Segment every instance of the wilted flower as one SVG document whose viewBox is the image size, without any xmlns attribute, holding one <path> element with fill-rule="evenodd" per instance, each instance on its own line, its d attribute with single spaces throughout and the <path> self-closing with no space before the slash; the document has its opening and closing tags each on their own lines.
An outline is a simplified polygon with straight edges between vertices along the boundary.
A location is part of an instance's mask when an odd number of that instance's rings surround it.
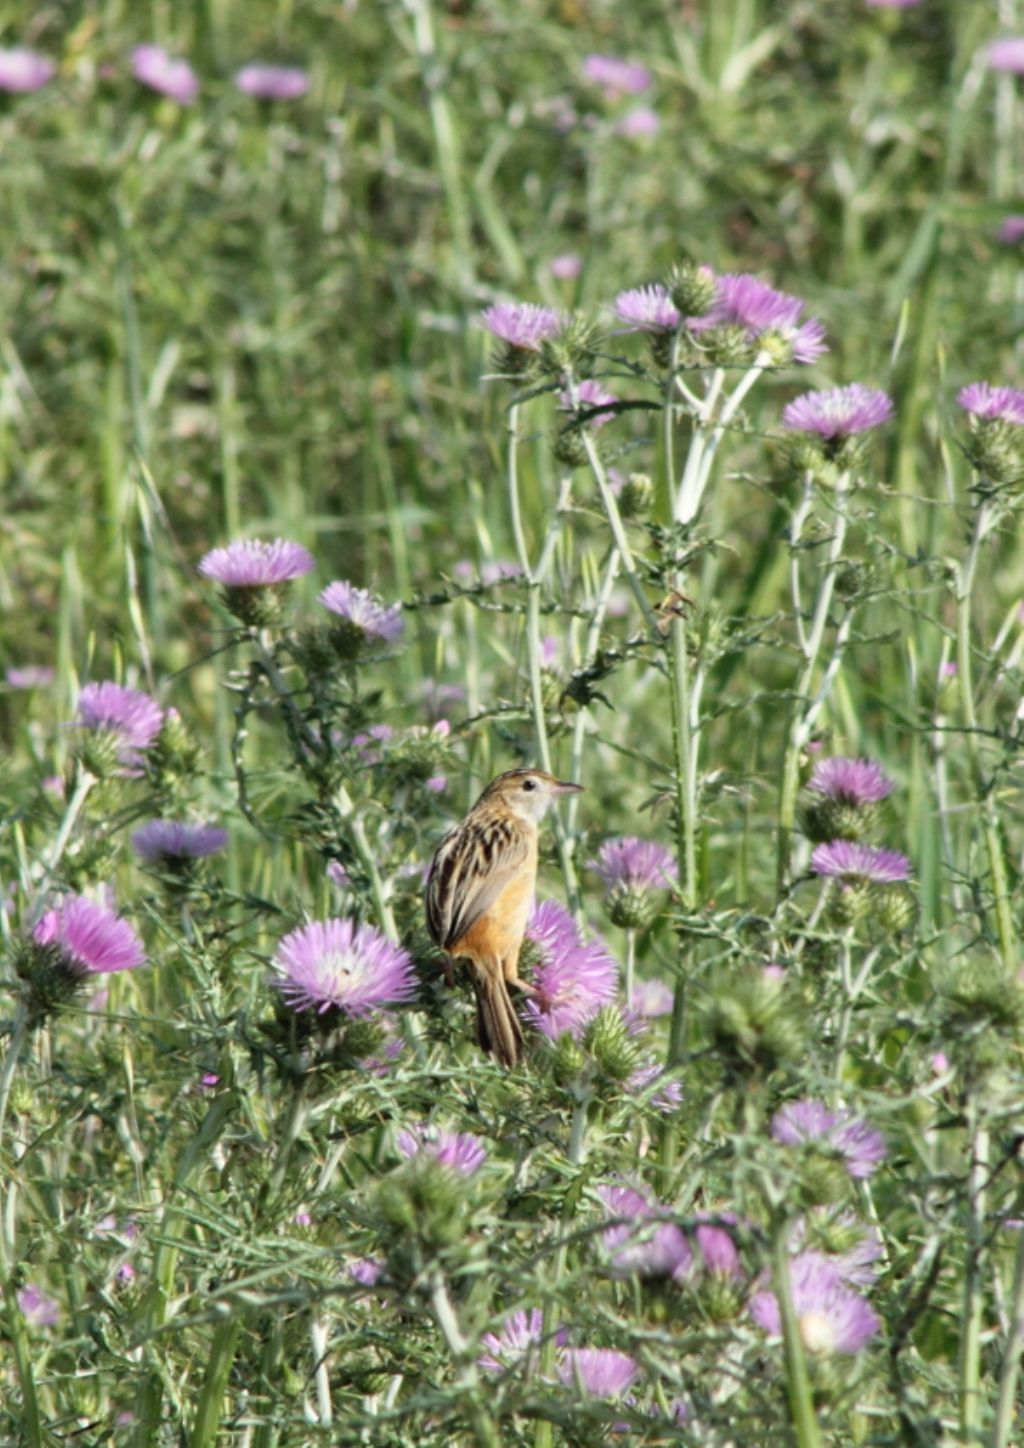
<svg viewBox="0 0 1024 1448">
<path fill-rule="evenodd" d="M 149 863 L 173 865 L 209 856 L 223 849 L 228 841 L 228 830 L 209 824 L 193 824 L 162 819 L 153 819 L 132 833 L 131 839 L 133 848 L 141 859 Z"/>
<path fill-rule="evenodd" d="M 630 329 L 655 333 L 667 333 L 676 331 L 684 319 L 675 306 L 666 288 L 659 283 L 625 290 L 618 294 L 615 301 L 615 313 Z"/>
<path fill-rule="evenodd" d="M 20 690 L 30 690 L 47 687 L 53 683 L 55 676 L 55 671 L 52 666 L 44 665 L 12 666 L 6 670 L 6 680 L 10 687 Z"/>
<path fill-rule="evenodd" d="M 843 1283 L 834 1266 L 822 1254 L 807 1252 L 791 1258 L 789 1264 L 790 1287 L 801 1340 L 806 1351 L 818 1356 L 835 1352 L 849 1354 L 858 1352 L 880 1330 L 879 1320 L 867 1302 Z M 781 1309 L 774 1293 L 761 1290 L 750 1299 L 750 1312 L 755 1321 L 772 1336 L 782 1336 Z"/>
<path fill-rule="evenodd" d="M 481 1345 L 488 1351 L 477 1359 L 477 1365 L 488 1372 L 506 1372 L 516 1367 L 526 1358 L 528 1366 L 533 1350 L 543 1343 L 545 1334 L 544 1313 L 539 1309 L 522 1310 L 512 1313 L 503 1326 L 500 1333 L 486 1333 L 481 1336 Z M 561 1347 L 567 1339 L 566 1329 L 559 1329 L 554 1336 L 556 1341 Z"/>
<path fill-rule="evenodd" d="M 597 1193 L 609 1217 L 626 1219 L 604 1230 L 601 1235 L 602 1245 L 609 1255 L 612 1271 L 617 1276 L 672 1276 L 689 1270 L 693 1260 L 693 1252 L 683 1232 L 673 1222 L 666 1220 L 668 1209 L 642 1191 L 625 1184 L 609 1184 L 598 1187 Z"/>
<path fill-rule="evenodd" d="M 350 1017 L 362 1017 L 373 1009 L 413 998 L 416 987 L 411 959 L 407 952 L 369 925 L 356 925 L 352 920 L 335 918 L 299 927 L 281 939 L 273 960 L 280 973 L 273 981 L 288 1005 L 297 1011 L 314 1010 L 321 1014 L 335 1007 Z"/>
<path fill-rule="evenodd" d="M 828 350 L 822 323 L 816 319 L 800 322 L 805 305 L 799 298 L 776 290 L 750 274 L 726 274 L 719 276 L 715 301 L 704 316 L 689 321 L 690 330 L 698 334 L 713 328 L 733 327 L 741 331 L 748 346 L 775 352 L 781 344 L 784 356 L 775 360 L 792 359 L 803 364 L 815 361 Z"/>
<path fill-rule="evenodd" d="M 589 1396 L 601 1398 L 619 1398 L 632 1386 L 639 1372 L 638 1364 L 629 1355 L 613 1349 L 582 1348 L 565 1350 L 558 1367 L 559 1377 L 565 1386 L 577 1386 Z"/>
<path fill-rule="evenodd" d="M 658 910 L 658 904 L 650 892 L 658 888 L 669 888 L 678 877 L 678 868 L 671 851 L 659 843 L 630 836 L 605 841 L 591 865 L 605 885 L 605 907 L 613 923 L 630 929 L 649 923 Z"/>
<path fill-rule="evenodd" d="M 335 627 L 335 632 L 348 653 L 358 653 L 366 646 L 385 646 L 397 643 L 403 635 L 404 623 L 400 605 L 385 605 L 378 601 L 368 590 L 357 587 L 346 581 L 335 581 L 324 588 L 318 597 L 319 602 L 343 622 Z"/>
<path fill-rule="evenodd" d="M 535 908 L 527 929 L 527 937 L 540 956 L 540 964 L 535 967 L 532 978 L 533 991 L 525 1005 L 526 1016 L 541 1033 L 553 1040 L 565 1031 L 578 1038 L 589 1021 L 615 997 L 618 969 L 601 939 L 582 940 L 572 916 L 554 901 L 547 901 Z"/>
<path fill-rule="evenodd" d="M 783 411 L 783 425 L 786 429 L 814 434 L 829 440 L 848 437 L 880 425 L 893 417 L 893 403 L 886 392 L 857 384 L 821 391 L 811 391 L 790 402 Z"/>
<path fill-rule="evenodd" d="M 639 106 L 632 108 L 619 118 L 614 127 L 616 134 L 626 139 L 637 140 L 655 136 L 659 133 L 661 126 L 660 117 L 651 107 Z"/>
<path fill-rule="evenodd" d="M 110 682 L 85 684 L 79 693 L 77 725 L 109 740 L 114 757 L 124 766 L 135 769 L 141 761 L 141 753 L 153 744 L 163 724 L 164 712 L 159 704 L 148 694 Z M 103 738 L 84 742 L 79 750 L 95 773 L 104 773 L 104 755 Z"/>
<path fill-rule="evenodd" d="M 899 852 L 841 840 L 816 845 L 811 858 L 811 867 L 817 874 L 837 878 L 848 884 L 889 884 L 907 881 L 910 876 L 909 860 Z"/>
<path fill-rule="evenodd" d="M 1004 37 L 989 44 L 987 55 L 989 66 L 995 70 L 1024 74 L 1024 37 Z"/>
<path fill-rule="evenodd" d="M 60 1322 L 61 1314 L 58 1302 L 33 1283 L 28 1283 L 16 1293 L 19 1310 L 32 1327 L 55 1327 Z"/>
<path fill-rule="evenodd" d="M 811 1099 L 803 1099 L 785 1104 L 772 1118 L 771 1135 L 778 1142 L 791 1147 L 811 1145 L 839 1156 L 849 1176 L 856 1178 L 871 1176 L 888 1153 L 882 1133 L 848 1111 L 831 1112 L 822 1102 Z"/>
<path fill-rule="evenodd" d="M 1024 391 L 1007 386 L 993 386 L 984 382 L 976 382 L 963 387 L 957 394 L 957 401 L 961 408 L 974 416 L 987 420 L 996 420 L 1018 425 L 1024 425 Z"/>
<path fill-rule="evenodd" d="M 182 105 L 190 104 L 197 98 L 199 83 L 194 71 L 185 59 L 171 57 L 162 47 L 152 44 L 142 44 L 135 47 L 132 53 L 132 70 L 136 80 Z"/>
<path fill-rule="evenodd" d="M 0 91 L 16 94 L 30 93 L 39 90 L 53 78 L 57 67 L 52 60 L 26 47 L 0 48 Z"/>
<path fill-rule="evenodd" d="M 607 100 L 614 100 L 625 94 L 635 95 L 643 93 L 651 85 L 651 73 L 644 65 L 614 56 L 594 53 L 585 57 L 582 69 L 586 79 L 602 88 Z"/>
<path fill-rule="evenodd" d="M 258 99 L 279 101 L 297 99 L 306 93 L 309 88 L 309 77 L 307 72 L 300 68 L 254 62 L 240 69 L 234 76 L 234 85 L 242 92 Z"/>
<path fill-rule="evenodd" d="M 141 943 L 132 926 L 103 905 L 81 896 L 72 895 L 65 898 L 59 906 L 46 912 L 34 927 L 32 934 L 37 944 L 57 946 L 61 966 L 70 974 L 79 978 L 95 973 L 110 973 L 135 968 L 144 963 L 145 956 Z"/>
<path fill-rule="evenodd" d="M 474 1174 L 485 1162 L 488 1154 L 485 1146 L 479 1138 L 469 1133 L 460 1133 L 428 1126 L 414 1126 L 399 1131 L 396 1136 L 396 1144 L 400 1153 L 407 1158 L 422 1156 L 436 1161 L 441 1165 L 466 1176 Z"/>
</svg>

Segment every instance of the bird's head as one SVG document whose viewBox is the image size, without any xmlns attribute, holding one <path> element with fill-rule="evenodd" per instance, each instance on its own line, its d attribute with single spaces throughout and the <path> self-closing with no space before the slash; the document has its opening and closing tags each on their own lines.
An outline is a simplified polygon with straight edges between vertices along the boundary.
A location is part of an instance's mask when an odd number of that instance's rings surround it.
<svg viewBox="0 0 1024 1448">
<path fill-rule="evenodd" d="M 552 801 L 560 795 L 581 792 L 581 785 L 560 781 L 542 769 L 520 768 L 503 773 L 491 782 L 480 799 L 479 804 L 502 804 L 521 818 L 537 824 L 541 821 Z"/>
</svg>

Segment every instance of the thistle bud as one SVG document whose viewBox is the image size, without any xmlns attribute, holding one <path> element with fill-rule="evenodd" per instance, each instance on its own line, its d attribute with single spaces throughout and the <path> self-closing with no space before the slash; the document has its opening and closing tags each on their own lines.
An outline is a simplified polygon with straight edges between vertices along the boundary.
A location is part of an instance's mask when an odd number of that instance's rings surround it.
<svg viewBox="0 0 1024 1448">
<path fill-rule="evenodd" d="M 709 266 L 696 264 L 688 258 L 672 266 L 667 282 L 667 288 L 673 304 L 683 317 L 700 317 L 710 309 L 716 298 L 717 284 L 715 274 Z"/>
<path fill-rule="evenodd" d="M 728 1071 L 744 1074 L 754 1071 L 768 1073 L 799 1055 L 804 1046 L 805 1030 L 801 1015 L 783 987 L 759 967 L 721 975 L 704 1012 L 704 1028 Z"/>
<path fill-rule="evenodd" d="M 623 485 L 618 497 L 619 508 L 623 517 L 629 519 L 640 517 L 649 511 L 655 501 L 655 488 L 648 474 L 631 473 Z"/>
<path fill-rule="evenodd" d="M 554 1043 L 548 1059 L 552 1077 L 556 1085 L 566 1088 L 578 1081 L 588 1064 L 588 1057 L 581 1044 L 568 1032 L 563 1032 Z"/>
<path fill-rule="evenodd" d="M 606 1077 L 617 1082 L 626 1081 L 634 1072 L 640 1058 L 640 1048 L 632 1036 L 618 1008 L 609 1006 L 602 1009 L 588 1026 L 584 1039 L 584 1045 L 590 1052 L 599 1071 Z"/>
<path fill-rule="evenodd" d="M 877 925 L 884 934 L 898 935 L 911 927 L 917 917 L 917 904 L 911 891 L 905 886 L 896 885 L 880 893 L 877 908 Z"/>
</svg>

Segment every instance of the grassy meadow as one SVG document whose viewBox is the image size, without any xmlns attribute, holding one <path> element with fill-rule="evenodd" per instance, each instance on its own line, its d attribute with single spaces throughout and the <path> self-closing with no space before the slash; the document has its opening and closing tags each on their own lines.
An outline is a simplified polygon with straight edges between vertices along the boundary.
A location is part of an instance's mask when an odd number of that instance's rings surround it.
<svg viewBox="0 0 1024 1448">
<path fill-rule="evenodd" d="M 0 467 L 0 933 L 0 1445 L 303 1448 L 307 1445 L 988 1445 L 1024 1442 L 1019 1366 L 1024 1318 L 1024 967 L 1021 958 L 1024 397 L 1020 363 L 1021 57 L 988 49 L 1024 25 L 1013 0 L 775 0 L 196 0 L 190 4 L 0 3 Z M 478 1048 L 466 968 L 448 963 L 424 922 L 423 883 L 434 849 L 497 773 L 528 764 L 583 786 L 543 823 L 538 898 L 521 957 L 525 1061 L 510 1071 Z"/>
</svg>

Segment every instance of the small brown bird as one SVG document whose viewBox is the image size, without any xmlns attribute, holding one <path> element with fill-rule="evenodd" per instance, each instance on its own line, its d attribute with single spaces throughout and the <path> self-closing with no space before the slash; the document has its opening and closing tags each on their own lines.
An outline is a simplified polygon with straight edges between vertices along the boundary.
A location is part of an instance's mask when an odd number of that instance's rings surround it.
<svg viewBox="0 0 1024 1448">
<path fill-rule="evenodd" d="M 508 992 L 509 983 L 528 989 L 518 976 L 519 953 L 534 897 L 538 855 L 538 825 L 557 795 L 580 792 L 582 786 L 561 782 L 542 770 L 522 768 L 505 772 L 492 781 L 463 821 L 445 836 L 435 852 L 426 883 L 426 915 L 431 936 L 451 957 L 467 959 L 476 1000 L 478 1044 L 509 1068 L 520 1060 L 523 1039 L 522 1028 Z"/>
</svg>

